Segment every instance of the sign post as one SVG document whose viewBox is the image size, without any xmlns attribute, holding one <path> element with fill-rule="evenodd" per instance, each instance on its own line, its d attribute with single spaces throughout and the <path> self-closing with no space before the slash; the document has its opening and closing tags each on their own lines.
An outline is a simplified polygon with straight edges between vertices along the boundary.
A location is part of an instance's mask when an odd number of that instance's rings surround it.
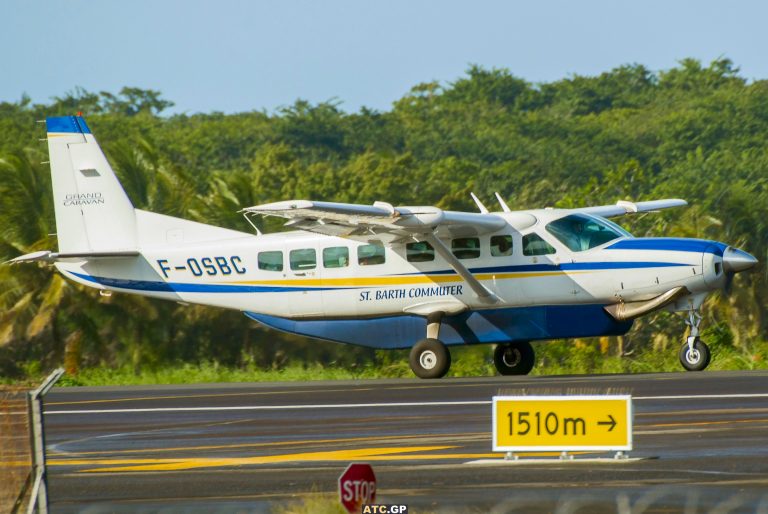
<svg viewBox="0 0 768 514">
<path fill-rule="evenodd" d="M 493 396 L 493 451 L 506 452 L 557 451 L 612 451 L 623 452 L 632 450 L 632 429 L 633 415 L 631 395 L 591 395 L 583 396 Z"/>
<path fill-rule="evenodd" d="M 363 505 L 373 503 L 376 497 L 376 479 L 372 468 L 369 464 L 361 463 L 352 463 L 346 469 L 339 478 L 339 494 L 340 502 L 350 514 L 359 514 Z"/>
</svg>

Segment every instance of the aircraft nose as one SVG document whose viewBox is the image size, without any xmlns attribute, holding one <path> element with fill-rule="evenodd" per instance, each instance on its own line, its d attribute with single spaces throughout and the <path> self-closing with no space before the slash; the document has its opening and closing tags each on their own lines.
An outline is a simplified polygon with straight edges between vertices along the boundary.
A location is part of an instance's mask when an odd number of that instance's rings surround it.
<svg viewBox="0 0 768 514">
<path fill-rule="evenodd" d="M 744 271 L 754 267 L 758 262 L 756 258 L 750 254 L 742 250 L 728 246 L 723 253 L 723 268 L 726 273 L 736 273 Z"/>
</svg>

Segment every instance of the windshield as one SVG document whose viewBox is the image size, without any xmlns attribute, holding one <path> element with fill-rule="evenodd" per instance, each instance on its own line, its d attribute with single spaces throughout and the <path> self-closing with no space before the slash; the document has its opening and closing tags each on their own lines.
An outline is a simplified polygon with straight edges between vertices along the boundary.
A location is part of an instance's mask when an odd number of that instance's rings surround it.
<svg viewBox="0 0 768 514">
<path fill-rule="evenodd" d="M 584 251 L 601 245 L 615 239 L 622 237 L 632 237 L 629 233 L 617 225 L 608 221 L 582 214 L 573 214 L 551 222 L 546 226 L 546 230 L 572 251 Z"/>
</svg>

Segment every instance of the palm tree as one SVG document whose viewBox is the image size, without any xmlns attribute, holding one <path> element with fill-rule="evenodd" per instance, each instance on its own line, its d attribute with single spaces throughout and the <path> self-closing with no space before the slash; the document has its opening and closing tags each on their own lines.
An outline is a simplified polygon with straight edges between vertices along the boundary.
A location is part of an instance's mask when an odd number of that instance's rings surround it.
<svg viewBox="0 0 768 514">
<path fill-rule="evenodd" d="M 53 209 L 51 198 L 50 173 L 48 166 L 41 164 L 42 155 L 39 151 L 28 150 L 7 155 L 0 158 L 0 259 L 4 261 L 19 255 L 36 251 L 55 248 Z M 73 288 L 45 265 L 0 266 L 0 304 L 3 313 L 0 317 L 0 346 L 40 339 L 39 358 L 61 353 L 63 340 L 57 324 L 58 313 L 65 302 L 65 298 Z"/>
</svg>

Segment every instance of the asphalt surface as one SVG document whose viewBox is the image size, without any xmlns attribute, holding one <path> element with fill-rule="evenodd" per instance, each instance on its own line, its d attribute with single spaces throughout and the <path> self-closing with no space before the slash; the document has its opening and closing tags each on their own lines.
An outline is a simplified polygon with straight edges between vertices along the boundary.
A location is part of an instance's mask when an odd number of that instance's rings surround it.
<svg viewBox="0 0 768 514">
<path fill-rule="evenodd" d="M 350 462 L 371 462 L 377 475 L 379 502 L 409 505 L 409 512 L 768 512 L 768 371 L 623 375 L 421 380 L 395 380 L 53 389 L 46 399 L 45 418 L 52 512 L 270 512 L 273 507 L 325 493 L 336 494 L 338 476 Z M 491 453 L 491 397 L 500 392 L 519 392 L 631 393 L 635 412 L 634 445 L 630 461 L 578 462 L 589 457 L 612 457 L 608 454 L 584 454 L 569 462 L 501 463 L 501 454 Z M 493 462 L 487 465 L 466 464 L 482 458 Z"/>
</svg>

